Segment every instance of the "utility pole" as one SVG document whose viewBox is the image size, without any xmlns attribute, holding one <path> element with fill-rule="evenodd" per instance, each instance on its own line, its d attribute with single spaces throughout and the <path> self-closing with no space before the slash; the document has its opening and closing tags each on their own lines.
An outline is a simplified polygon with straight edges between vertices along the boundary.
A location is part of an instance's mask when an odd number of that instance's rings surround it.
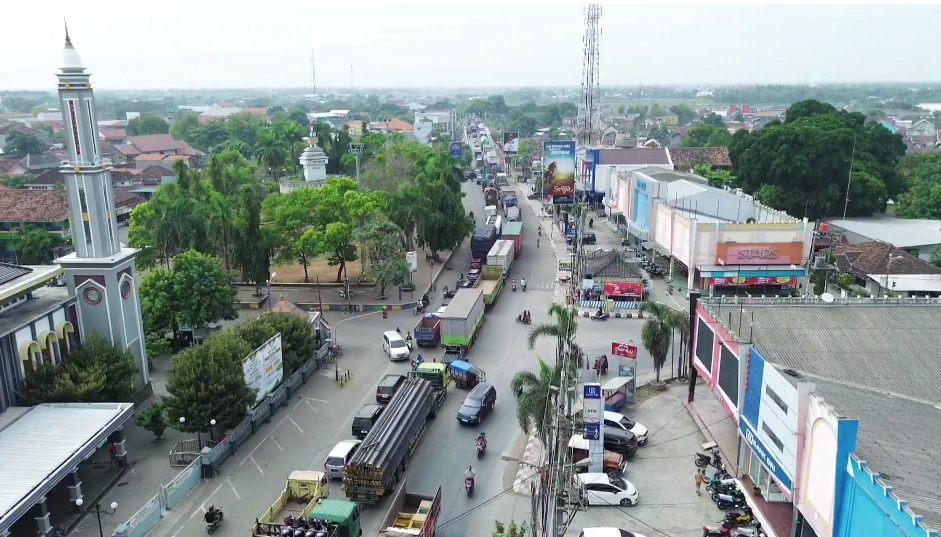
<svg viewBox="0 0 941 537">
<path fill-rule="evenodd" d="M 361 156 L 365 146 L 363 143 L 351 143 L 349 146 L 349 151 L 355 157 L 356 176 L 356 180 L 358 187 L 358 192 L 362 193 L 363 187 L 361 172 Z M 361 251 L 360 255 L 361 263 L 361 273 L 365 273 L 366 258 L 365 245 L 361 243 Z M 360 220 L 360 228 L 362 228 L 365 224 L 362 218 Z"/>
</svg>

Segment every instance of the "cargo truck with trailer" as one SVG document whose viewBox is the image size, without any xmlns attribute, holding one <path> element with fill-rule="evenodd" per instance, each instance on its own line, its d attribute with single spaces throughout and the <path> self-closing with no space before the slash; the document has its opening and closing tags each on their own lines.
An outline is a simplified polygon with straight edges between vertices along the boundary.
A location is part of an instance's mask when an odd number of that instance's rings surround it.
<svg viewBox="0 0 941 537">
<path fill-rule="evenodd" d="M 433 386 L 427 381 L 417 377 L 410 377 L 405 381 L 351 459 L 344 476 L 343 485 L 347 498 L 361 503 L 376 503 L 384 496 L 393 491 L 405 472 L 433 411 L 434 401 Z"/>
<path fill-rule="evenodd" d="M 441 321 L 440 316 L 434 313 L 430 313 L 422 316 L 414 328 L 414 335 L 417 346 L 422 347 L 437 347 L 440 343 L 440 335 Z"/>
<path fill-rule="evenodd" d="M 493 226 L 483 225 L 477 227 L 470 241 L 471 251 L 471 257 L 476 258 L 485 259 L 490 250 L 496 241 L 498 236 L 497 229 Z"/>
<path fill-rule="evenodd" d="M 461 359 L 475 342 L 484 319 L 485 306 L 483 293 L 480 288 L 465 288 L 458 291 L 450 302 L 442 317 L 441 341 L 445 348 L 445 363 L 455 359 Z"/>
<path fill-rule="evenodd" d="M 501 235 L 501 239 L 513 241 L 514 245 L 514 254 L 517 259 L 521 252 L 524 237 L 523 234 L 523 227 L 521 222 L 515 222 L 509 221 L 504 226 Z"/>
</svg>

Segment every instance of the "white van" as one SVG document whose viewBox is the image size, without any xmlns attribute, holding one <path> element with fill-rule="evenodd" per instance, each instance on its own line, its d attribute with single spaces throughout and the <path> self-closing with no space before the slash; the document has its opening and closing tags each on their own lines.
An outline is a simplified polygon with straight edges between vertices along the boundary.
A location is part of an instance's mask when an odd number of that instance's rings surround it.
<svg viewBox="0 0 941 537">
<path fill-rule="evenodd" d="M 392 361 L 399 361 L 408 360 L 410 356 L 410 351 L 405 341 L 397 331 L 388 331 L 383 333 L 383 349 Z"/>
<path fill-rule="evenodd" d="M 361 444 L 361 440 L 345 440 L 338 443 L 330 452 L 324 464 L 325 471 L 330 479 L 343 479 L 346 466 L 347 466 Z"/>
</svg>

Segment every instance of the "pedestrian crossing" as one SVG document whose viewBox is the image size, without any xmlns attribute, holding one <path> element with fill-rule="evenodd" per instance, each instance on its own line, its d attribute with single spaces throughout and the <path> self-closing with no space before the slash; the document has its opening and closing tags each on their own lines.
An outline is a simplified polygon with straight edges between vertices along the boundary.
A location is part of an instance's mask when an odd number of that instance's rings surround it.
<svg viewBox="0 0 941 537">
<path fill-rule="evenodd" d="M 533 290 L 543 291 L 554 290 L 556 285 L 556 281 L 533 281 L 528 279 L 526 280 L 527 286 L 527 291 L 535 291 Z M 512 286 L 512 282 L 507 282 L 507 285 Z M 519 282 L 519 279 L 516 281 Z"/>
</svg>

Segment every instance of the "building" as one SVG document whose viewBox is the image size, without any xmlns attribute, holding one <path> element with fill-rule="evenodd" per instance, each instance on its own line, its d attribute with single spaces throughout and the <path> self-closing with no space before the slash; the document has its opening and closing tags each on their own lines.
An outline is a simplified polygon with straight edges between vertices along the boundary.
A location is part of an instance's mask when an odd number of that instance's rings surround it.
<svg viewBox="0 0 941 537">
<path fill-rule="evenodd" d="M 605 198 L 612 198 L 612 185 L 617 182 L 617 178 L 620 174 L 650 167 L 657 167 L 667 170 L 674 170 L 668 151 L 662 148 L 631 148 L 584 148 L 578 151 L 576 157 L 576 190 L 585 193 L 582 195 L 595 203 L 604 203 Z"/>
<path fill-rule="evenodd" d="M 23 226 L 35 225 L 41 227 L 50 233 L 60 236 L 65 241 L 70 240 L 72 235 L 69 219 L 68 199 L 65 190 L 8 190 L 0 190 L 0 259 L 16 261 L 17 232 Z M 56 257 L 72 250 L 68 246 L 64 246 L 51 253 Z"/>
<path fill-rule="evenodd" d="M 185 142 L 177 140 L 168 134 L 157 134 L 155 135 L 134 136 L 127 138 L 125 143 L 113 146 L 113 163 L 124 165 L 133 163 L 135 158 L 143 154 L 174 155 L 182 155 L 194 157 L 199 157 L 203 154 Z"/>
<path fill-rule="evenodd" d="M 374 122 L 369 124 L 369 131 L 377 133 L 388 134 L 392 132 L 400 132 L 402 133 L 414 131 L 414 126 L 407 122 L 397 118 L 392 118 L 385 121 Z"/>
<path fill-rule="evenodd" d="M 6 175 L 19 176 L 24 175 L 29 171 L 20 158 L 4 158 L 0 160 L 0 175 Z"/>
<path fill-rule="evenodd" d="M 177 161 L 181 161 L 189 165 L 195 158 L 190 155 L 174 155 L 154 154 L 141 154 L 134 158 L 134 164 L 137 169 L 143 170 L 151 167 L 158 166 L 165 168 L 167 170 L 172 170 L 174 165 Z"/>
<path fill-rule="evenodd" d="M 301 188 L 318 188 L 324 186 L 327 178 L 327 173 L 326 169 L 329 159 L 325 152 L 317 145 L 317 139 L 314 133 L 314 126 L 311 125 L 308 140 L 308 146 L 299 157 L 299 162 L 304 171 L 304 181 L 285 179 L 279 180 L 279 193 L 286 194 Z"/>
<path fill-rule="evenodd" d="M 840 234 L 849 244 L 857 244 L 874 240 L 890 244 L 914 256 L 930 262 L 932 254 L 941 255 L 941 220 L 919 219 L 905 219 L 888 216 L 870 217 L 826 220 L 832 231 Z"/>
<path fill-rule="evenodd" d="M 751 292 L 794 293 L 799 289 L 807 275 L 807 261 L 810 256 L 814 230 L 812 224 L 765 206 L 740 191 L 731 191 L 709 186 L 706 179 L 697 175 L 654 168 L 647 168 L 620 176 L 616 210 L 622 213 L 629 240 L 654 255 L 669 258 L 670 276 L 675 278 L 677 269 L 686 282 L 686 288 L 707 290 L 711 293 L 736 291 L 742 288 L 751 288 Z"/>
<path fill-rule="evenodd" d="M 855 278 L 854 285 L 872 296 L 881 296 L 887 293 L 908 296 L 941 296 L 941 268 L 916 257 L 890 244 L 879 241 L 869 241 L 864 243 L 835 245 L 830 251 L 840 272 L 851 275 Z"/>
<path fill-rule="evenodd" d="M 817 299 L 694 299 L 692 384 L 701 376 L 739 430 L 738 459 L 730 462 L 759 518 L 778 535 L 833 537 L 883 536 L 892 537 L 937 536 L 941 523 L 941 490 L 936 486 L 937 446 L 941 439 L 936 425 L 941 419 L 941 388 L 934 380 L 941 372 L 941 364 L 934 355 L 941 338 L 936 328 L 941 321 L 941 301 L 934 299 L 869 300 Z"/>
</svg>

